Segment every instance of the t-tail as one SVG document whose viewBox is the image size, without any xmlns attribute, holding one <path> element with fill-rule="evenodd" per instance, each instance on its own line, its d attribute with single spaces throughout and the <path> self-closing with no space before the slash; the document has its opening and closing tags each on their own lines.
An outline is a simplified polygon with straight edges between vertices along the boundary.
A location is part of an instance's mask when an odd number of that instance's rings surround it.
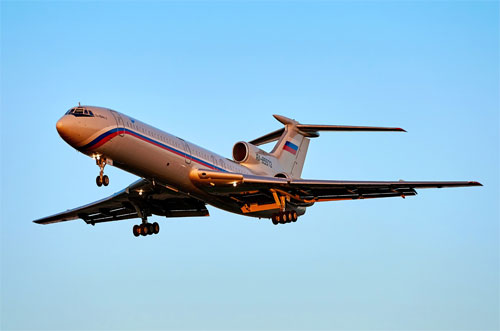
<svg viewBox="0 0 500 331">
<path fill-rule="evenodd" d="M 248 143 L 257 146 L 276 141 L 277 142 L 270 155 L 277 159 L 283 171 L 292 178 L 300 178 L 303 168 L 309 144 L 311 138 L 319 137 L 319 131 L 394 131 L 407 132 L 401 128 L 387 127 L 351 126 L 339 125 L 319 125 L 301 124 L 296 121 L 280 115 L 273 115 L 278 121 L 282 123 L 285 127 L 253 140 Z"/>
</svg>

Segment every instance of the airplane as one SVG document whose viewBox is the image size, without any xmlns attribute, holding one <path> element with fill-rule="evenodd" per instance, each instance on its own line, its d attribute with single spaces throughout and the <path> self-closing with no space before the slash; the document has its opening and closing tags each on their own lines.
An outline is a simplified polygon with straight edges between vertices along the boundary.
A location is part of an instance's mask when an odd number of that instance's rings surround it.
<svg viewBox="0 0 500 331">
<path fill-rule="evenodd" d="M 282 128 L 248 142 L 242 141 L 236 143 L 233 148 L 233 160 L 226 158 L 112 109 L 79 105 L 66 112 L 56 123 L 56 129 L 63 140 L 80 152 L 94 159 L 100 171 L 95 181 L 98 187 L 109 185 L 109 177 L 103 173 L 106 165 L 112 165 L 142 178 L 122 190 L 104 199 L 73 209 L 33 221 L 39 224 L 49 224 L 80 219 L 91 225 L 99 223 L 138 218 L 143 222 L 133 226 L 133 235 L 137 237 L 158 234 L 160 228 L 157 222 L 149 223 L 147 218 L 153 215 L 171 217 L 209 216 L 207 204 L 232 213 L 259 218 L 271 219 L 274 225 L 294 222 L 317 202 L 412 196 L 417 194 L 416 189 L 449 187 L 482 186 L 478 181 L 359 181 L 301 179 L 301 175 L 310 140 L 319 137 L 320 131 L 342 131 L 407 132 L 401 128 L 335 125 L 316 125 L 302 124 L 285 116 L 273 115 L 282 124 Z M 258 146 L 273 142 L 277 142 L 271 152 L 262 151 Z"/>
</svg>

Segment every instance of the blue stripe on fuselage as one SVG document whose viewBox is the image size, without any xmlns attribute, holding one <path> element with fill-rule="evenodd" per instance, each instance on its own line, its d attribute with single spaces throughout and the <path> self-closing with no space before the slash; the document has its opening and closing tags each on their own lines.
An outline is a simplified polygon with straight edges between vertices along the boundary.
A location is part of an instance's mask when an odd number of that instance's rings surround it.
<svg viewBox="0 0 500 331">
<path fill-rule="evenodd" d="M 200 164 L 220 171 L 227 172 L 229 171 L 209 163 L 170 146 L 158 141 L 148 137 L 126 128 L 115 128 L 100 135 L 89 143 L 79 148 L 81 150 L 87 150 L 92 148 L 92 146 L 98 145 L 101 141 L 111 135 L 115 134 L 122 134 L 122 133 L 137 137 L 141 139 L 171 152 L 178 155 L 188 158 Z"/>
</svg>

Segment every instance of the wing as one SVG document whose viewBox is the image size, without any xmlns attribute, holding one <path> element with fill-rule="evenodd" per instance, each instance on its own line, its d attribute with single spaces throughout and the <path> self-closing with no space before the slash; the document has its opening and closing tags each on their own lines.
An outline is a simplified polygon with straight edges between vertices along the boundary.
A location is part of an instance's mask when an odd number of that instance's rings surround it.
<svg viewBox="0 0 500 331">
<path fill-rule="evenodd" d="M 93 224 L 112 221 L 116 221 L 147 216 L 156 215 L 170 217 L 207 216 L 209 215 L 204 202 L 192 198 L 188 198 L 172 190 L 162 186 L 154 185 L 143 179 L 135 182 L 123 190 L 101 200 L 73 209 L 47 217 L 33 221 L 39 224 L 49 224 L 78 219 L 82 219 L 89 224 Z"/>
<path fill-rule="evenodd" d="M 291 179 L 217 172 L 213 171 L 199 170 L 190 176 L 192 181 L 205 190 L 213 194 L 230 196 L 234 201 L 239 201 L 243 212 L 249 212 L 265 210 L 261 206 L 269 206 L 268 210 L 273 208 L 274 202 L 274 210 L 283 196 L 288 202 L 298 206 L 310 206 L 316 202 L 327 201 L 363 199 L 390 197 L 403 197 L 417 195 L 415 189 L 472 186 L 483 186 L 479 183 L 472 181 L 350 181 Z"/>
</svg>

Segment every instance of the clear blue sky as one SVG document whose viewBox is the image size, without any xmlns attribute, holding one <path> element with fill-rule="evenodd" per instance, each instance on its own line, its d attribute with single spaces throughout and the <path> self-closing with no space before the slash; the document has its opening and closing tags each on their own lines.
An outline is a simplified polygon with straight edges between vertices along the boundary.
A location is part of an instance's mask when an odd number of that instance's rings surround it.
<svg viewBox="0 0 500 331">
<path fill-rule="evenodd" d="M 1 329 L 71 330 L 76 329 L 233 329 L 363 329 L 483 330 L 499 328 L 499 2 L 493 2 L 200 2 L 1 2 Z M 109 167 L 110 187 L 96 188 L 97 167 L 91 159 L 75 151 L 59 137 L 54 126 L 60 115 L 78 103 L 114 108 L 228 157 L 234 142 L 251 139 L 280 127 L 270 115 L 278 113 L 308 123 L 399 126 L 409 133 L 325 133 L 311 143 L 303 178 L 369 180 L 480 180 L 485 187 L 419 191 L 416 197 L 316 204 L 297 223 L 280 226 L 210 208 L 211 218 L 175 219 L 153 218 L 163 227 L 159 236 L 133 238 L 132 220 L 89 227 L 82 220 L 44 227 L 30 221 L 104 197 L 135 181 L 134 176 Z"/>
</svg>

